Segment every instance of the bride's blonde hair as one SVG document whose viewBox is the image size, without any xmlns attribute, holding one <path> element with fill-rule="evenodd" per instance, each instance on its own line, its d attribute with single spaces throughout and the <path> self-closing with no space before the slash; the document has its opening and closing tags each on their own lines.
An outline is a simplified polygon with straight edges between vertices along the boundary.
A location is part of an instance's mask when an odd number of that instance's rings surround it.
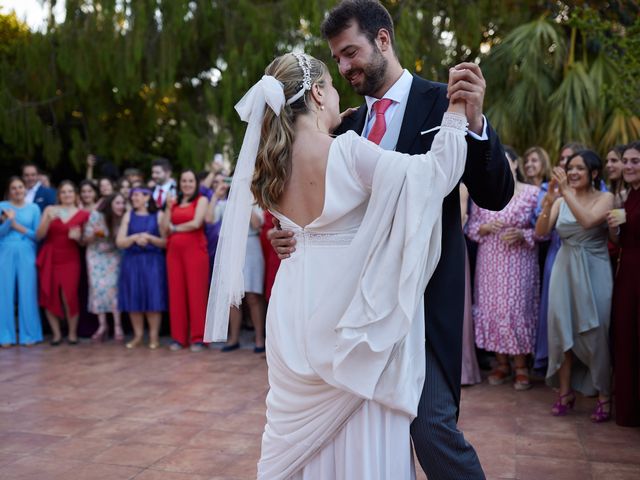
<svg viewBox="0 0 640 480">
<path fill-rule="evenodd" d="M 278 117 L 270 108 L 266 108 L 262 126 L 260 144 L 257 156 L 251 190 L 258 204 L 263 208 L 267 209 L 275 207 L 283 191 L 291 173 L 291 151 L 294 138 L 294 123 L 298 115 L 309 113 L 309 103 L 308 98 L 310 90 L 306 90 L 301 97 L 290 105 L 285 104 Z M 289 53 L 276 58 L 265 70 L 265 74 L 274 77 L 283 84 L 284 94 L 287 100 L 291 98 L 303 88 L 304 73 L 295 55 Z M 323 75 L 328 71 L 326 65 L 318 59 L 308 56 L 309 61 L 311 83 L 324 87 Z"/>
</svg>

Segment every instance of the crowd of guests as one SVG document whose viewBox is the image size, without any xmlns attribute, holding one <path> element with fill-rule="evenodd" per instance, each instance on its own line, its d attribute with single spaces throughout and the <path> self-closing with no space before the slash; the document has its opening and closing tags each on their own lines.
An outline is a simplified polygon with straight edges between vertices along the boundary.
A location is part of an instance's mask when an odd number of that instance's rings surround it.
<svg viewBox="0 0 640 480">
<path fill-rule="evenodd" d="M 463 348 L 462 384 L 470 385 L 481 381 L 476 349 L 495 354 L 495 366 L 488 376 L 489 384 L 498 385 L 511 381 L 518 392 L 532 388 L 531 375 L 542 373 L 559 394 L 550 412 L 557 417 L 568 414 L 575 404 L 576 392 L 598 398 L 591 419 L 597 423 L 611 419 L 613 397 L 618 425 L 640 426 L 640 237 L 640 141 L 608 151 L 604 163 L 596 153 L 577 143 L 565 144 L 554 167 L 546 150 L 532 146 L 520 157 L 511 147 L 504 148 L 515 180 L 515 193 L 509 205 L 499 213 L 476 207 L 461 184 L 462 219 L 469 246 Z M 169 160 L 158 158 L 152 164 L 149 181 L 138 169 L 127 169 L 117 182 L 107 176 L 93 180 L 94 157 L 89 155 L 87 177 L 79 185 L 63 180 L 54 191 L 35 165 L 24 165 L 21 176 L 9 179 L 6 201 L 0 203 L 0 278 L 6 288 L 0 289 L 0 342 L 3 346 L 36 344 L 43 339 L 39 307 L 43 310 L 52 333 L 51 346 L 62 342 L 62 319 L 66 320 L 67 343 L 77 344 L 82 304 L 99 319 L 90 339 L 97 343 L 109 337 L 108 313 L 113 319 L 113 338 L 124 343 L 122 313 L 129 317 L 134 337 L 125 346 L 133 349 L 144 344 L 145 320 L 148 325 L 148 348 L 157 349 L 163 316 L 169 318 L 172 350 L 202 351 L 207 297 L 216 248 L 231 178 L 220 165 L 201 173 L 186 169 L 174 180 Z M 265 307 L 279 262 L 265 235 L 273 227 L 272 216 L 256 207 L 251 216 L 244 273 L 246 297 L 242 308 L 230 311 L 229 339 L 222 349 L 225 353 L 239 348 L 243 317 L 249 319 L 255 333 L 254 352 L 264 352 Z M 83 295 L 82 282 L 87 282 L 87 294 Z"/>
<path fill-rule="evenodd" d="M 174 180 L 170 162 L 162 157 L 152 161 L 151 178 L 146 181 L 141 170 L 127 169 L 118 181 L 106 176 L 93 180 L 96 157 L 89 155 L 87 177 L 78 184 L 65 179 L 53 190 L 34 164 L 23 165 L 22 175 L 9 178 L 5 202 L 0 202 L 0 259 L 3 267 L 0 272 L 0 344 L 6 348 L 17 344 L 30 346 L 43 341 L 42 312 L 51 332 L 50 345 L 55 346 L 62 344 L 64 332 L 68 344 L 77 345 L 80 331 L 87 331 L 87 312 L 95 316 L 97 323 L 88 334 L 95 343 L 104 341 L 110 337 L 109 317 L 113 319 L 113 339 L 124 344 L 123 315 L 130 320 L 133 336 L 125 345 L 131 350 L 144 344 L 146 319 L 148 326 L 148 349 L 159 349 L 163 318 L 168 318 L 172 351 L 188 348 L 192 351 L 202 351 L 207 301 L 216 247 L 230 183 L 229 173 L 216 162 L 206 172 L 182 171 Z M 244 310 L 251 321 L 255 334 L 254 352 L 264 352 L 265 288 L 270 291 L 279 262 L 275 253 L 270 247 L 264 249 L 266 230 L 273 227 L 268 213 L 255 208 L 248 233 L 250 246 L 245 267 L 246 308 L 232 310 L 229 342 L 222 349 L 226 352 L 238 349 Z"/>
<path fill-rule="evenodd" d="M 511 147 L 504 148 L 515 179 L 515 194 L 506 208 L 496 213 L 474 206 L 461 186 L 463 221 L 471 252 L 476 254 L 469 270 L 475 271 L 472 292 L 466 304 L 462 382 L 468 385 L 481 381 L 474 345 L 495 355 L 495 365 L 488 377 L 489 384 L 499 385 L 512 380 L 515 390 L 528 390 L 532 385 L 530 376 L 537 372 L 545 376 L 548 384 L 556 388 L 558 394 L 550 412 L 557 417 L 567 415 L 574 406 L 577 393 L 597 398 L 591 420 L 597 423 L 611 419 L 613 397 L 617 424 L 640 427 L 640 283 L 637 272 L 640 268 L 640 142 L 617 146 L 607 153 L 604 164 L 598 154 L 577 142 L 563 146 L 557 164 L 552 168 L 549 154 L 541 147 L 531 147 L 520 157 Z"/>
</svg>

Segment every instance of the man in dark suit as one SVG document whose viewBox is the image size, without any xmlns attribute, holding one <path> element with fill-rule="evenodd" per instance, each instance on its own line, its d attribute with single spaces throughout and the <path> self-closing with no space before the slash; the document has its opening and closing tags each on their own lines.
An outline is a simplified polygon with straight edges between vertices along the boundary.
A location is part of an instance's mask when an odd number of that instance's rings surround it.
<svg viewBox="0 0 640 480">
<path fill-rule="evenodd" d="M 34 164 L 25 164 L 22 168 L 22 178 L 25 183 L 27 191 L 25 199 L 27 203 L 35 203 L 40 208 L 41 212 L 49 205 L 53 205 L 57 203 L 57 195 L 55 189 L 43 186 L 39 180 L 39 168 Z"/>
<path fill-rule="evenodd" d="M 469 123 L 467 160 L 463 180 L 474 202 L 483 208 L 499 210 L 505 207 L 512 196 L 514 186 L 510 169 L 498 137 L 481 114 L 485 85 L 479 66 L 472 64 L 460 64 L 450 71 L 449 85 L 439 84 L 412 75 L 401 66 L 394 50 L 394 32 L 392 19 L 384 7 L 376 0 L 353 0 L 340 2 L 329 14 L 322 25 L 323 36 L 327 39 L 340 73 L 357 92 L 365 96 L 366 103 L 344 120 L 337 134 L 353 130 L 371 139 L 374 135 L 382 148 L 418 155 L 429 150 L 435 133 L 432 129 L 439 125 L 450 100 L 462 99 L 467 103 L 466 113 Z M 430 480 L 484 479 L 484 475 L 475 451 L 456 427 L 460 396 L 464 291 L 464 240 L 462 232 L 458 188 L 454 190 L 443 202 L 441 259 L 425 293 L 426 331 L 426 380 L 416 419 L 411 426 L 411 434 L 420 464 Z M 288 232 L 272 232 L 272 243 L 283 259 L 296 247 Z M 385 98 L 383 115 L 386 121 L 384 133 L 380 139 L 380 129 L 373 127 L 380 113 L 374 104 Z"/>
</svg>

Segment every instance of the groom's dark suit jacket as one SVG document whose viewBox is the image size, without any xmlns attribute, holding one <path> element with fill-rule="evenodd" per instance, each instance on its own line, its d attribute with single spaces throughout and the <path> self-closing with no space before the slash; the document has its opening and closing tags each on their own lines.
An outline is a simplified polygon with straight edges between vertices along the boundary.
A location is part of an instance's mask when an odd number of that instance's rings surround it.
<svg viewBox="0 0 640 480">
<path fill-rule="evenodd" d="M 460 393 L 464 299 L 465 247 L 461 224 L 459 189 L 455 188 L 444 200 L 442 223 L 442 248 L 441 259 L 425 291 L 426 333 L 426 346 L 434 352 L 454 396 L 459 406 Z M 513 177 L 497 134 L 488 126 L 489 141 L 477 141 L 467 134 L 468 150 L 465 170 L 462 178 L 474 202 L 485 209 L 500 210 L 506 206 L 512 196 L 514 188 Z M 436 132 L 421 135 L 421 132 L 440 125 L 444 113 L 448 107 L 446 95 L 447 86 L 414 76 L 397 144 L 396 151 L 411 154 L 422 154 L 429 150 Z M 363 130 L 367 111 L 366 104 L 344 120 L 337 133 L 353 130 L 360 134 Z"/>
</svg>

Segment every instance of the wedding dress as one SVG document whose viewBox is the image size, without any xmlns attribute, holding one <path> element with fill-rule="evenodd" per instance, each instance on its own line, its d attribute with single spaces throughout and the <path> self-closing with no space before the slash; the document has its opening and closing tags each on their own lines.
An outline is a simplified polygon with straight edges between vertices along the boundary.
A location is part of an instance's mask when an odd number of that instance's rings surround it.
<svg viewBox="0 0 640 480">
<path fill-rule="evenodd" d="M 267 421 L 262 441 L 262 454 L 258 467 L 258 479 L 333 480 L 398 480 L 415 478 L 409 430 L 423 387 L 425 369 L 423 292 L 440 256 L 442 200 L 457 184 L 463 172 L 466 155 L 466 118 L 448 112 L 428 154 L 413 156 L 386 151 L 351 131 L 335 139 L 330 148 L 325 179 L 325 202 L 321 215 L 303 228 L 274 210 L 283 228 L 295 232 L 296 251 L 280 265 L 267 312 L 267 356 L 270 390 L 267 396 Z"/>
</svg>

